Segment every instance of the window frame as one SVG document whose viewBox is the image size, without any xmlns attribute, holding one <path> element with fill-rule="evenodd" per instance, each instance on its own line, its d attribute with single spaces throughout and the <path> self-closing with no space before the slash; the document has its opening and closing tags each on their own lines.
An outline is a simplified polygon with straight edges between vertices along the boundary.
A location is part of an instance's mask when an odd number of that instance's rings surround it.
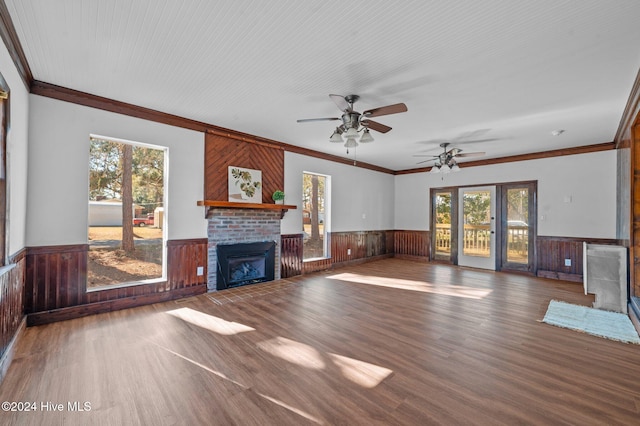
<svg viewBox="0 0 640 426">
<path fill-rule="evenodd" d="M 163 152 L 163 198 L 162 202 L 164 211 L 162 219 L 162 273 L 160 277 L 150 278 L 148 279 L 101 285 L 93 288 L 87 288 L 87 293 L 141 285 L 147 285 L 168 281 L 168 268 L 167 270 L 168 256 L 167 244 L 168 238 L 168 227 L 169 183 L 168 179 L 169 173 L 169 147 L 118 138 L 90 133 L 88 141 L 96 139 L 131 145 L 133 147 L 147 148 L 159 150 Z M 87 197 L 88 203 L 90 196 L 90 183 L 88 180 L 87 191 Z M 89 216 L 87 216 L 87 241 L 89 241 L 89 237 L 88 233 L 89 229 Z M 87 164 L 87 170 L 89 173 L 89 164 Z"/>
<path fill-rule="evenodd" d="M 8 251 L 9 245 L 9 199 L 8 195 L 9 191 L 9 177 L 7 159 L 7 137 L 10 127 L 10 89 L 2 74 L 0 73 L 0 145 L 0 267 L 5 266 L 9 263 L 9 255 Z"/>
<path fill-rule="evenodd" d="M 304 249 L 304 242 L 303 245 L 303 262 L 311 262 L 331 258 L 330 232 L 331 226 L 331 209 L 330 205 L 331 183 L 331 176 L 323 173 L 307 171 L 303 171 L 302 175 L 303 185 L 303 199 L 304 197 L 304 175 L 315 175 L 319 177 L 323 177 L 325 179 L 324 186 L 324 216 L 322 220 L 323 228 L 323 255 L 319 257 L 313 257 L 305 258 Z M 303 210 L 303 220 L 302 227 L 304 231 L 304 207 Z M 303 208 L 304 206 L 304 199 L 303 201 Z"/>
</svg>

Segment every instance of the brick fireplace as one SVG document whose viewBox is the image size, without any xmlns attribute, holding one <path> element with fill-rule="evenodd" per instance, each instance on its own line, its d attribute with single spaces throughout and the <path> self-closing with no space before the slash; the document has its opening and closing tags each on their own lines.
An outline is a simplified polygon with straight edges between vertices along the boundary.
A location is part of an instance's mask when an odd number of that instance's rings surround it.
<svg viewBox="0 0 640 426">
<path fill-rule="evenodd" d="M 273 275 L 275 280 L 280 279 L 280 251 L 281 239 L 280 235 L 281 211 L 275 210 L 248 208 L 224 208 L 214 207 L 209 209 L 207 217 L 208 221 L 208 274 L 207 287 L 208 291 L 218 291 L 218 245 L 225 246 L 236 244 L 245 245 L 252 243 L 275 242 L 274 264 Z"/>
</svg>

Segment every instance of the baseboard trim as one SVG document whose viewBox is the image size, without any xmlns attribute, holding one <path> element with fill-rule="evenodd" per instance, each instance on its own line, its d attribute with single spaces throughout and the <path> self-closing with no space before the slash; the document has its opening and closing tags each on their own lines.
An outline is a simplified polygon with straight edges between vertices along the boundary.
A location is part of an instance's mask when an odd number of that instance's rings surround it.
<svg viewBox="0 0 640 426">
<path fill-rule="evenodd" d="M 15 353 L 15 349 L 19 340 L 25 331 L 27 322 L 26 317 L 23 318 L 17 331 L 8 346 L 5 352 L 0 360 L 0 384 L 2 383 L 8 371 L 10 365 L 13 359 Z"/>
<path fill-rule="evenodd" d="M 338 262 L 332 264 L 331 269 L 343 267 L 356 265 L 370 262 L 393 257 L 393 254 L 384 254 L 362 258 L 357 259 Z"/>
<path fill-rule="evenodd" d="M 206 283 L 194 286 L 165 292 L 123 298 L 62 308 L 41 312 L 32 313 L 27 315 L 27 327 L 74 319 L 96 314 L 104 313 L 146 305 L 174 300 L 206 293 L 207 289 Z"/>
<path fill-rule="evenodd" d="M 397 253 L 392 256 L 399 259 L 401 259 L 410 260 L 425 263 L 429 263 L 431 262 L 428 256 L 421 256 L 402 254 L 397 254 Z M 434 261 L 432 262 L 436 263 L 438 262 Z"/>
<path fill-rule="evenodd" d="M 542 270 L 537 270 L 537 276 L 542 278 L 546 278 L 579 283 L 583 283 L 583 275 L 579 274 L 571 274 L 554 271 Z"/>
</svg>

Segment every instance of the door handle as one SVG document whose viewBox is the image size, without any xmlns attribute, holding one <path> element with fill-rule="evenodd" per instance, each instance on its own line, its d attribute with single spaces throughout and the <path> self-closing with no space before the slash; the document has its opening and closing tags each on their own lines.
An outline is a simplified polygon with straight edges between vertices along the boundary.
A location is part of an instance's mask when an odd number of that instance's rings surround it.
<svg viewBox="0 0 640 426">
<path fill-rule="evenodd" d="M 495 234 L 495 230 L 494 232 L 492 229 L 491 234 Z"/>
</svg>

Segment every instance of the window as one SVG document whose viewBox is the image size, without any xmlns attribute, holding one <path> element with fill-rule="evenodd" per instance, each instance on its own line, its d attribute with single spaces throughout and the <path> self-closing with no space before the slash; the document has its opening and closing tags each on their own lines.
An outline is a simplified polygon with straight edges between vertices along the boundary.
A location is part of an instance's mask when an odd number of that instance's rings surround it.
<svg viewBox="0 0 640 426">
<path fill-rule="evenodd" d="M 165 276 L 165 223 L 164 218 L 166 149 L 157 147 L 97 136 L 91 136 L 89 151 L 89 227 L 88 231 L 89 247 L 87 289 L 92 290 L 107 286 L 129 284 L 161 279 Z"/>
<path fill-rule="evenodd" d="M 304 233 L 303 240 L 303 259 L 306 260 L 329 257 L 328 250 L 328 232 L 329 222 L 328 195 L 330 178 L 328 176 L 305 172 L 303 172 L 303 229 Z"/>
</svg>

